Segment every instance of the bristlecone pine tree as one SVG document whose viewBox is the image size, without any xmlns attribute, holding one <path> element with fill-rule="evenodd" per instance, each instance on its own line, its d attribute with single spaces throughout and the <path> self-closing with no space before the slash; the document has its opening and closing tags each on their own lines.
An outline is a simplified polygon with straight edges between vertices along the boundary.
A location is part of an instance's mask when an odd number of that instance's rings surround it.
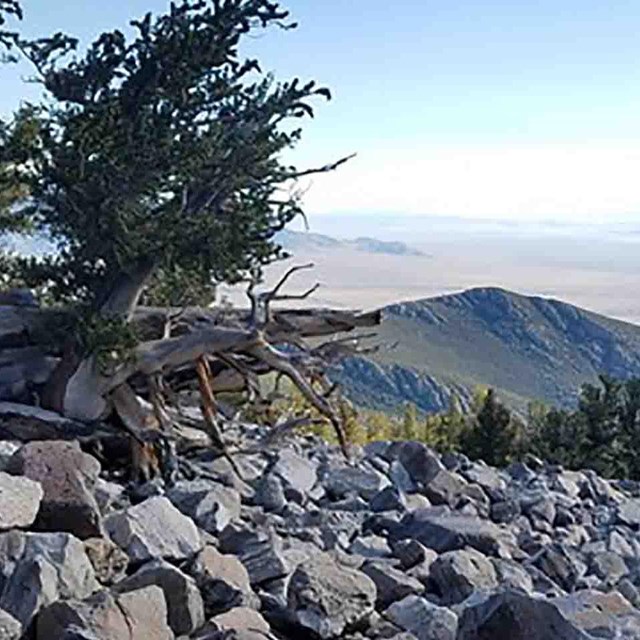
<svg viewBox="0 0 640 640">
<path fill-rule="evenodd" d="M 12 260 L 15 273 L 28 286 L 43 292 L 50 301 L 74 306 L 79 322 L 43 395 L 43 404 L 75 418 L 94 421 L 115 408 L 126 425 L 139 430 L 150 422 L 168 422 L 160 396 L 160 375 L 188 365 L 196 372 L 211 425 L 215 422 L 211 373 L 223 368 L 251 382 L 253 374 L 273 369 L 292 379 L 308 400 L 339 428 L 336 412 L 325 395 L 311 384 L 321 355 L 301 348 L 300 337 L 326 334 L 379 320 L 338 314 L 331 318 L 301 314 L 284 317 L 270 311 L 270 302 L 286 299 L 279 286 L 269 293 L 255 294 L 262 267 L 283 255 L 273 236 L 302 211 L 295 183 L 301 176 L 335 169 L 347 159 L 306 171 L 283 163 L 282 155 L 300 140 L 297 119 L 313 115 L 313 100 L 330 98 L 329 90 L 297 79 L 280 83 L 262 72 L 257 60 L 243 59 L 238 50 L 242 39 L 270 26 L 289 30 L 288 13 L 277 3 L 264 0 L 188 0 L 171 4 L 167 14 L 132 21 L 133 32 L 105 31 L 84 50 L 74 38 L 59 33 L 40 39 L 25 39 L 18 32 L 0 31 L 11 55 L 29 60 L 45 97 L 36 104 L 24 104 L 0 128 L 0 231 L 29 231 L 47 239 L 57 248 L 49 257 Z M 251 313 L 225 325 L 184 320 L 182 331 L 168 330 L 140 344 L 129 330 L 144 292 L 164 277 L 173 287 L 207 288 L 219 282 L 250 281 Z M 130 383 L 135 376 L 146 376 L 153 412 L 134 392 Z M 1 0 L 0 11 L 20 17 L 18 4 Z M 273 345 L 289 341 L 299 350 L 291 356 Z"/>
</svg>

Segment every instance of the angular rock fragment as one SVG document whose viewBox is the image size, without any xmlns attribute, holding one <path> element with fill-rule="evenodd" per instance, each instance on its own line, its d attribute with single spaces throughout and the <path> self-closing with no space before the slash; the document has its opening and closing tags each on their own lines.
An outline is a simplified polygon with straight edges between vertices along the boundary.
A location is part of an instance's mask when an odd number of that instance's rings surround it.
<svg viewBox="0 0 640 640">
<path fill-rule="evenodd" d="M 70 600 L 57 602 L 49 606 L 38 616 L 37 627 L 37 640 L 52 640 L 56 638 L 94 638 L 98 640 L 174 640 L 174 635 L 167 623 L 167 610 L 162 590 L 156 586 L 149 586 L 142 589 L 119 595 L 115 597 L 107 591 L 101 591 L 83 600 Z"/>
<path fill-rule="evenodd" d="M 393 603 L 410 595 L 419 595 L 424 591 L 424 587 L 420 581 L 386 564 L 371 562 L 367 562 L 362 566 L 361 571 L 371 578 L 376 586 L 377 594 L 376 606 L 379 608 L 386 608 Z"/>
<path fill-rule="evenodd" d="M 205 617 L 203 601 L 197 586 L 195 580 L 164 560 L 158 559 L 143 565 L 138 571 L 121 582 L 116 587 L 116 591 L 120 594 L 133 591 L 154 585 L 162 589 L 167 607 L 168 623 L 175 635 L 189 635 L 201 627 L 205 621 Z"/>
<path fill-rule="evenodd" d="M 399 627 L 412 634 L 419 640 L 456 640 L 457 636 L 458 620 L 456 614 L 449 609 L 435 605 L 424 598 L 411 594 L 404 599 L 391 605 L 384 613 L 385 617 Z"/>
<path fill-rule="evenodd" d="M 376 598 L 376 587 L 372 580 L 360 571 L 341 566 L 332 558 L 326 554 L 319 553 L 316 557 L 300 564 L 291 577 L 288 587 L 288 606 L 291 622 L 323 639 L 341 637 L 344 631 L 367 618 L 373 611 Z"/>
<path fill-rule="evenodd" d="M 133 562 L 143 562 L 156 558 L 180 560 L 188 559 L 197 553 L 203 545 L 196 526 L 192 520 L 183 514 L 165 497 L 153 497 L 124 511 L 113 514 L 105 520 L 105 526 L 112 540 L 122 548 Z"/>
<path fill-rule="evenodd" d="M 502 640 L 592 640 L 592 638 L 570 621 L 566 619 L 556 606 L 547 600 L 532 597 L 510 589 L 495 594 L 475 596 L 465 603 L 460 613 L 458 634 L 456 640 L 477 640 L 481 639 Z"/>
<path fill-rule="evenodd" d="M 12 615 L 26 628 L 40 609 L 59 599 L 74 598 L 84 598 L 99 588 L 93 569 L 80 540 L 67 533 L 23 533 L 16 531 L 0 534 L 0 608 Z"/>
<path fill-rule="evenodd" d="M 35 521 L 44 493 L 40 484 L 26 477 L 16 477 L 0 471 L 0 530 L 29 527 Z"/>
<path fill-rule="evenodd" d="M 194 520 L 204 530 L 215 535 L 219 533 L 230 523 L 239 517 L 241 505 L 240 495 L 236 490 L 215 482 L 203 480 L 196 480 L 192 481 L 181 481 L 175 484 L 166 495 L 180 511 Z"/>
<path fill-rule="evenodd" d="M 260 604 L 259 598 L 251 589 L 249 575 L 243 564 L 235 556 L 222 554 L 213 547 L 208 545 L 201 551 L 197 555 L 189 566 L 189 572 L 195 579 L 204 601 L 205 613 L 208 618 L 214 615 L 235 607 L 252 608 L 257 609 Z"/>
<path fill-rule="evenodd" d="M 478 551 L 471 549 L 456 550 L 444 553 L 437 558 L 430 567 L 430 577 L 437 586 L 445 604 L 455 604 L 463 601 L 476 590 L 490 590 L 498 586 L 496 571 L 491 561 Z"/>
<path fill-rule="evenodd" d="M 470 546 L 485 554 L 498 556 L 509 555 L 511 549 L 517 546 L 512 534 L 493 523 L 474 516 L 467 516 L 454 513 L 448 513 L 435 508 L 429 508 L 412 512 L 404 517 L 398 528 L 390 533 L 393 540 L 411 538 L 440 553 Z"/>
<path fill-rule="evenodd" d="M 44 494 L 34 527 L 47 531 L 63 531 L 71 533 L 80 538 L 85 538 L 102 535 L 102 517 L 93 493 L 100 469 L 100 465 L 96 459 L 81 451 L 77 443 L 58 441 L 28 442 L 12 457 L 7 466 L 8 472 L 25 476 L 41 484 Z"/>
</svg>

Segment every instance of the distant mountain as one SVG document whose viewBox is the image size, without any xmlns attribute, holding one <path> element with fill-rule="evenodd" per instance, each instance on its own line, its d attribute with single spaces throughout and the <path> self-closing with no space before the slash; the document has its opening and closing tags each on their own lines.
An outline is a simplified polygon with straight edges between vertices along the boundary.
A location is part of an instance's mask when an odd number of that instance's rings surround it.
<svg viewBox="0 0 640 640">
<path fill-rule="evenodd" d="M 447 408 L 452 392 L 467 403 L 477 385 L 493 386 L 513 408 L 524 409 L 530 400 L 541 400 L 554 405 L 570 406 L 575 403 L 577 392 L 583 383 L 596 380 L 600 372 L 623 378 L 640 375 L 640 326 L 617 321 L 556 300 L 525 296 L 497 288 L 476 288 L 457 294 L 392 305 L 384 309 L 384 319 L 378 338 L 387 346 L 374 356 L 347 359 L 332 375 L 344 385 L 349 396 L 361 405 L 392 410 L 408 400 L 427 412 Z"/>
<path fill-rule="evenodd" d="M 283 230 L 277 234 L 276 239 L 286 250 L 291 252 L 302 251 L 318 251 L 336 249 L 351 249 L 362 252 L 401 256 L 425 256 L 423 252 L 400 241 L 387 241 L 369 237 L 359 237 L 354 240 L 341 240 L 330 236 L 309 232 L 300 232 L 288 230 Z"/>
</svg>

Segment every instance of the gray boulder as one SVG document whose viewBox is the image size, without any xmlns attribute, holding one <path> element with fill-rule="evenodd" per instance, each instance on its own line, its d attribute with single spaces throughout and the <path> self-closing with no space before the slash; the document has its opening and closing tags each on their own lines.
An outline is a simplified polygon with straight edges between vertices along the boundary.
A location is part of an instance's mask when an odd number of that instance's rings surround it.
<svg viewBox="0 0 640 640">
<path fill-rule="evenodd" d="M 100 465 L 96 459 L 82 451 L 76 442 L 48 441 L 46 442 L 31 442 L 25 445 L 12 457 L 7 466 L 8 472 L 25 476 L 41 484 L 44 494 L 34 527 L 46 531 L 63 531 L 71 533 L 80 538 L 85 538 L 102 535 L 101 513 L 93 493 L 100 469 Z"/>
<path fill-rule="evenodd" d="M 380 473 L 373 470 L 369 470 L 353 467 L 328 468 L 326 475 L 323 480 L 323 485 L 328 493 L 335 499 L 340 499 L 345 497 L 350 494 L 355 494 L 367 500 L 370 499 L 382 490 L 390 482 Z"/>
<path fill-rule="evenodd" d="M 167 622 L 167 610 L 162 590 L 156 586 L 149 586 L 142 589 L 119 595 L 115 597 L 107 591 L 101 591 L 83 600 L 70 600 L 53 603 L 38 616 L 37 625 L 37 640 L 67 639 L 124 640 L 171 640 L 175 637 Z"/>
<path fill-rule="evenodd" d="M 257 584 L 287 575 L 292 571 L 283 550 L 282 540 L 272 531 L 265 529 L 256 531 L 228 526 L 220 538 L 220 551 L 236 555 L 248 571 L 251 585 Z"/>
<path fill-rule="evenodd" d="M 155 584 L 162 589 L 167 606 L 168 622 L 173 632 L 177 635 L 189 635 L 201 627 L 205 621 L 203 601 L 197 586 L 195 580 L 164 560 L 159 559 L 145 564 L 135 573 L 118 584 L 115 588 L 119 594 L 138 590 Z"/>
<path fill-rule="evenodd" d="M 44 494 L 40 483 L 36 482 L 25 477 L 16 477 L 0 471 L 0 530 L 6 530 L 14 528 L 22 528 L 30 526 L 35 520 Z"/>
<path fill-rule="evenodd" d="M 99 588 L 93 569 L 80 540 L 67 533 L 23 533 L 16 531 L 0 534 L 0 608 L 12 615 L 26 628 L 40 609 L 59 599 L 74 598 L 84 598 Z"/>
<path fill-rule="evenodd" d="M 435 605 L 424 598 L 414 595 L 409 595 L 404 599 L 391 605 L 384 613 L 386 618 L 402 629 L 410 633 L 418 640 L 456 640 L 458 623 L 456 614 L 449 609 Z"/>
<path fill-rule="evenodd" d="M 640 527 L 640 498 L 634 498 L 625 501 L 618 505 L 617 510 L 617 521 L 621 524 L 637 528 Z"/>
<path fill-rule="evenodd" d="M 0 437 L 9 440 L 17 440 L 25 442 L 36 440 L 72 440 L 80 437 L 93 435 L 95 431 L 95 426 L 88 423 L 78 422 L 65 418 L 58 413 L 42 409 L 34 406 L 12 402 L 0 402 Z M 0 321 L 2 318 L 2 313 L 0 313 Z M 0 325 L 0 335 L 2 330 Z"/>
<path fill-rule="evenodd" d="M 508 556 L 511 549 L 517 546 L 512 534 L 493 523 L 474 516 L 468 516 L 432 508 L 428 508 L 415 511 L 406 515 L 398 527 L 389 533 L 393 539 L 414 539 L 439 553 L 463 548 L 469 546 L 474 548 L 487 555 Z"/>
<path fill-rule="evenodd" d="M 473 596 L 461 608 L 457 640 L 592 640 L 592 637 L 585 633 L 573 623 L 565 618 L 556 606 L 545 599 L 532 597 L 517 591 L 508 590 L 494 594 Z"/>
<path fill-rule="evenodd" d="M 22 635 L 22 626 L 19 621 L 15 619 L 12 615 L 5 611 L 0 609 L 0 640 L 19 640 Z"/>
<path fill-rule="evenodd" d="M 143 562 L 157 558 L 180 560 L 188 559 L 197 553 L 203 546 L 198 530 L 193 521 L 182 513 L 165 497 L 153 497 L 124 511 L 113 514 L 105 520 L 105 526 L 112 540 L 122 548 L 133 562 Z"/>
<path fill-rule="evenodd" d="M 640 612 L 629 603 L 621 594 L 616 592 L 604 593 L 592 590 L 582 590 L 565 597 L 554 599 L 553 603 L 566 618 L 586 633 L 598 638 L 633 639 L 640 638 Z"/>
<path fill-rule="evenodd" d="M 366 619 L 373 612 L 376 599 L 376 588 L 374 583 L 368 576 L 357 570 L 341 566 L 327 554 L 319 553 L 316 557 L 301 563 L 291 577 L 288 587 L 288 606 L 291 622 L 323 639 L 341 637 L 346 630 Z"/>
<path fill-rule="evenodd" d="M 215 482 L 204 480 L 195 480 L 193 481 L 181 481 L 177 483 L 168 491 L 167 496 L 180 511 L 191 518 L 203 529 L 212 534 L 217 535 L 229 524 L 240 516 L 241 502 L 239 493 L 234 489 Z"/>
<path fill-rule="evenodd" d="M 623 576 L 627 575 L 628 571 L 627 565 L 621 557 L 612 551 L 602 551 L 593 554 L 590 558 L 588 564 L 589 568 L 589 572 L 595 575 L 607 585 L 612 586 L 618 582 Z"/>
<path fill-rule="evenodd" d="M 263 637 L 268 636 L 270 631 L 270 625 L 257 610 L 239 607 L 217 615 L 212 618 L 208 625 L 212 630 L 224 633 L 223 638 L 232 637 L 230 633 L 243 632 L 249 632 L 259 634 Z"/>
<path fill-rule="evenodd" d="M 445 604 L 452 604 L 462 602 L 477 589 L 482 590 L 489 590 L 498 586 L 496 571 L 491 561 L 475 549 L 467 549 L 450 551 L 440 555 L 430 567 L 430 576 L 442 597 Z"/>
<path fill-rule="evenodd" d="M 282 481 L 278 476 L 270 473 L 263 477 L 259 484 L 255 493 L 254 502 L 263 507 L 265 511 L 280 512 L 286 507 L 287 503 Z"/>
<path fill-rule="evenodd" d="M 424 591 L 424 587 L 420 581 L 387 564 L 368 562 L 361 567 L 362 572 L 369 576 L 376 586 L 377 592 L 376 606 L 379 608 L 386 608 L 393 603 L 410 595 L 419 595 Z"/>
<path fill-rule="evenodd" d="M 532 593 L 534 590 L 533 580 L 530 574 L 520 565 L 514 561 L 495 558 L 491 558 L 496 574 L 498 586 L 521 590 L 526 593 Z"/>
<path fill-rule="evenodd" d="M 251 589 L 249 575 L 244 565 L 234 555 L 224 555 L 208 544 L 203 550 L 198 553 L 188 568 L 189 572 L 194 578 L 203 598 L 206 617 L 209 617 L 235 607 L 251 608 L 255 609 L 259 608 L 260 602 L 258 597 Z"/>
<path fill-rule="evenodd" d="M 309 492 L 317 482 L 317 465 L 291 448 L 288 447 L 279 451 L 277 459 L 271 470 L 273 474 L 281 478 L 285 487 L 291 490 L 298 495 L 299 500 Z"/>
</svg>

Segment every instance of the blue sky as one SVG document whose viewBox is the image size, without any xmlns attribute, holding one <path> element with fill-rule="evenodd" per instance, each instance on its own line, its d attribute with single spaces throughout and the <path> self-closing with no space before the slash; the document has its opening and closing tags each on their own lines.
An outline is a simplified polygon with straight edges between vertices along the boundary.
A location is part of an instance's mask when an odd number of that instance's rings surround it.
<svg viewBox="0 0 640 640">
<path fill-rule="evenodd" d="M 511 2 L 444 0 L 430 1 L 292 0 L 286 4 L 301 27 L 291 32 L 270 31 L 250 41 L 246 49 L 279 77 L 315 78 L 332 89 L 335 99 L 329 105 L 319 104 L 316 120 L 307 126 L 307 134 L 295 157 L 302 163 L 319 164 L 355 150 L 359 156 L 338 174 L 314 179 L 306 196 L 309 213 L 379 213 L 583 221 L 640 220 L 640 79 L 640 1 L 586 0 Z M 26 14 L 25 29 L 35 34 L 61 29 L 86 39 L 105 29 L 123 26 L 129 18 L 166 7 L 164 0 L 99 1 L 95 0 L 24 0 Z M 7 114 L 23 91 L 16 69 L 1 69 L 0 111 Z"/>
</svg>

